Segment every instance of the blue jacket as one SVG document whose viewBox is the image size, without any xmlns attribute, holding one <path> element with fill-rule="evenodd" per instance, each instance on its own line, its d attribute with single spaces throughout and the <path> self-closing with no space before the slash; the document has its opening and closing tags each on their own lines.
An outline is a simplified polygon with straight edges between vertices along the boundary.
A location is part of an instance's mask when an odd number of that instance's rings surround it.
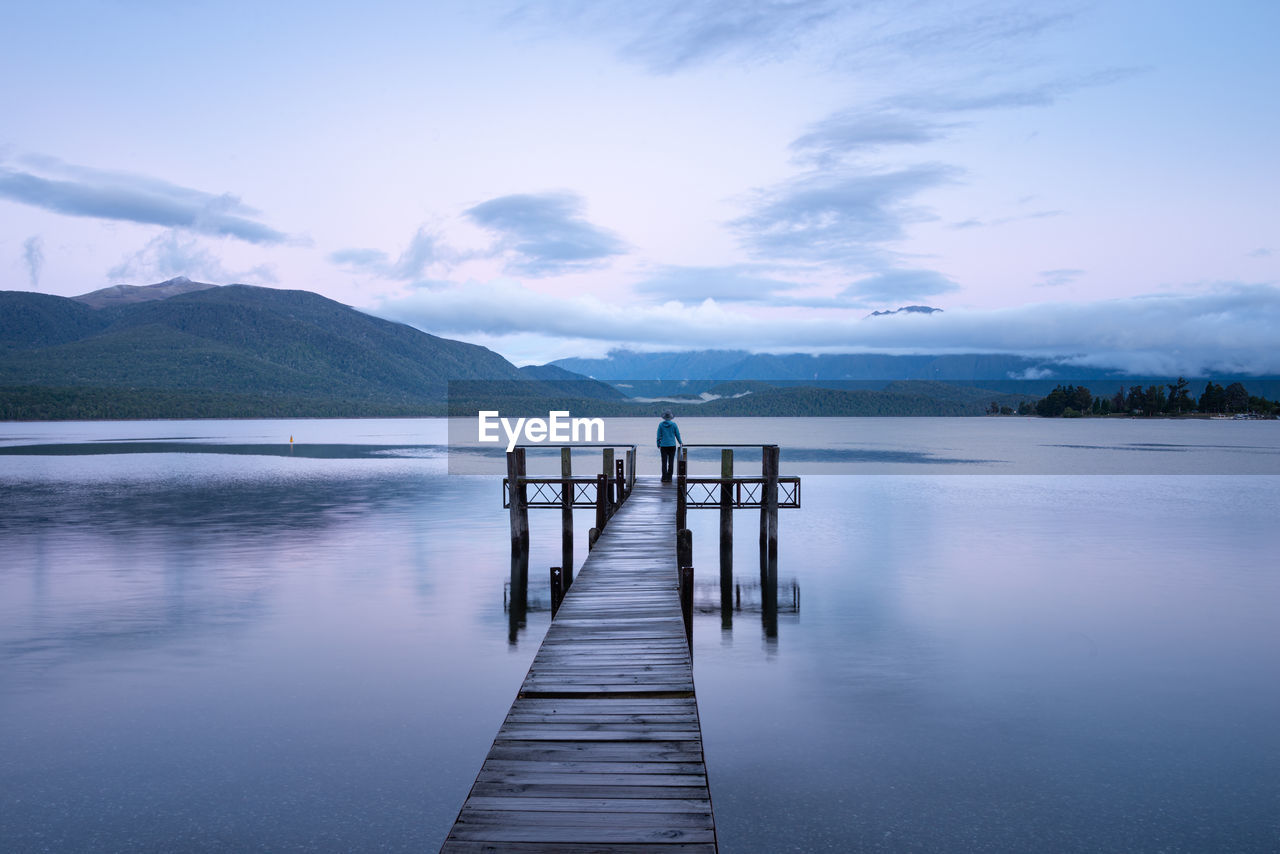
<svg viewBox="0 0 1280 854">
<path fill-rule="evenodd" d="M 673 447 L 683 443 L 682 441 L 678 427 L 674 420 L 663 420 L 658 424 L 656 441 L 658 447 Z"/>
</svg>

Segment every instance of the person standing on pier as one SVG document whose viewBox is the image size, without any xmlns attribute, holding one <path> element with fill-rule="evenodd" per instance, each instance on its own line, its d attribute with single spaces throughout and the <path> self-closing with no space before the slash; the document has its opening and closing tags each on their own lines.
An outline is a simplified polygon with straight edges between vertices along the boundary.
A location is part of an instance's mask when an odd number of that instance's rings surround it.
<svg viewBox="0 0 1280 854">
<path fill-rule="evenodd" d="M 674 469 L 676 450 L 682 442 L 678 426 L 674 420 L 672 412 L 668 410 L 662 413 L 662 419 L 657 428 L 657 437 L 656 442 L 661 454 L 661 482 L 671 482 Z"/>
</svg>

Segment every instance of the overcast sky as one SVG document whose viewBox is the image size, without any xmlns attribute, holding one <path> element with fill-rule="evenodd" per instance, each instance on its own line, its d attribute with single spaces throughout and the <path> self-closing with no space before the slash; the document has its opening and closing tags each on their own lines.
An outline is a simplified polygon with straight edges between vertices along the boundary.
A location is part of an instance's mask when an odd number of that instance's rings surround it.
<svg viewBox="0 0 1280 854">
<path fill-rule="evenodd" d="M 4 4 L 0 23 L 0 288 L 73 296 L 115 283 L 148 284 L 174 277 L 306 289 L 440 335 L 483 343 L 519 363 L 631 349 L 727 347 L 770 351 L 1011 352 L 1062 356 L 1149 371 L 1280 371 L 1280 169 L 1277 165 L 1280 4 L 1270 0 L 1061 2 L 783 0 L 489 3 L 52 0 Z M 914 303 L 944 308 L 941 314 L 865 318 L 871 311 Z"/>
</svg>

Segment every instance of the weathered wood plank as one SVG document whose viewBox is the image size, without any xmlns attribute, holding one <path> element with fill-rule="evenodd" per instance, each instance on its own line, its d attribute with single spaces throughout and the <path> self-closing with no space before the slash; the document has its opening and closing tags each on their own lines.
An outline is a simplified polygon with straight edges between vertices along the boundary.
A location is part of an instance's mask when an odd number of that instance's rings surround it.
<svg viewBox="0 0 1280 854">
<path fill-rule="evenodd" d="M 696 786 L 705 782 L 705 775 L 697 774 L 609 774 L 574 771 L 553 772 L 528 770 L 522 771 L 498 771 L 482 770 L 478 776 L 478 782 L 529 785 L 574 785 L 608 787 L 667 787 Z"/>
<path fill-rule="evenodd" d="M 700 812 L 684 811 L 625 810 L 628 802 L 614 801 L 615 809 L 609 811 L 595 810 L 481 810 L 469 804 L 458 819 L 463 824 L 509 826 L 517 823 L 526 827 L 596 827 L 609 826 L 615 828 L 706 828 L 710 818 L 709 809 Z"/>
<path fill-rule="evenodd" d="M 598 741 L 660 741 L 701 740 L 697 729 L 687 730 L 673 729 L 650 730 L 638 726 L 627 730 L 590 730 L 571 728 L 553 730 L 531 727 L 526 729 L 503 729 L 500 734 L 502 738 L 509 740 L 532 741 L 562 741 L 569 740 L 581 742 Z"/>
<path fill-rule="evenodd" d="M 490 759 L 484 763 L 485 770 L 498 771 L 523 771 L 535 766 L 545 772 L 581 772 L 627 774 L 685 774 L 704 775 L 704 767 L 701 763 L 688 761 L 628 761 L 548 760 L 533 761 L 519 760 Z"/>
<path fill-rule="evenodd" d="M 635 714 L 643 712 L 654 712 L 675 711 L 694 714 L 698 713 L 698 706 L 691 697 L 672 697 L 628 701 L 626 700 L 579 698 L 575 699 L 540 699 L 536 698 L 516 700 L 512 707 L 513 711 L 560 711 L 584 714 Z"/>
<path fill-rule="evenodd" d="M 644 844 L 622 843 L 617 844 L 601 843 L 578 844 L 557 842 L 553 843 L 515 842 L 494 843 L 478 841 L 449 840 L 442 849 L 442 854 L 493 854 L 498 851 L 507 854 L 713 854 L 716 850 L 714 843 L 662 843 Z"/>
<path fill-rule="evenodd" d="M 525 729 L 578 729 L 596 732 L 605 731 L 628 731 L 636 729 L 652 730 L 660 728 L 665 729 L 698 731 L 699 723 L 696 717 L 685 715 L 641 715 L 593 716 L 541 714 L 543 715 L 508 716 L 500 731 L 508 739 L 516 736 L 505 734 Z"/>
<path fill-rule="evenodd" d="M 497 740 L 489 753 L 489 760 L 533 761 L 678 762 L 701 762 L 702 756 L 700 744 L 688 741 L 670 742 L 530 742 Z"/>
<path fill-rule="evenodd" d="M 555 811 L 616 813 L 622 809 L 618 799 L 597 798 L 474 797 L 469 799 L 467 804 L 470 809 L 486 811 Z M 710 813 L 710 801 L 706 799 L 656 799 L 631 799 L 624 805 L 627 812 L 677 813 L 681 812 L 696 813 Z"/>
<path fill-rule="evenodd" d="M 606 726 L 648 724 L 661 724 L 670 725 L 688 723 L 698 726 L 698 718 L 685 712 L 616 714 L 602 714 L 595 715 L 570 713 L 542 712 L 520 712 L 514 711 L 508 714 L 505 724 L 539 723 L 552 724 L 600 724 Z"/>
<path fill-rule="evenodd" d="M 549 826 L 525 821 L 520 813 L 513 816 L 505 816 L 506 822 L 491 824 L 468 824 L 459 819 L 451 836 L 455 838 L 500 842 L 505 841 L 533 841 L 581 843 L 600 842 L 714 842 L 714 832 L 711 828 L 647 826 L 620 826 L 612 824 L 574 825 L 569 824 Z M 538 812 L 528 815 L 543 815 Z"/>
<path fill-rule="evenodd" d="M 502 796 L 525 795 L 541 797 L 598 797 L 602 794 L 599 786 L 573 783 L 525 783 L 494 781 L 475 782 L 471 791 L 471 796 Z M 627 786 L 619 785 L 610 787 L 609 796 L 615 798 L 699 798 L 707 796 L 707 788 L 705 784 L 682 786 Z"/>
</svg>

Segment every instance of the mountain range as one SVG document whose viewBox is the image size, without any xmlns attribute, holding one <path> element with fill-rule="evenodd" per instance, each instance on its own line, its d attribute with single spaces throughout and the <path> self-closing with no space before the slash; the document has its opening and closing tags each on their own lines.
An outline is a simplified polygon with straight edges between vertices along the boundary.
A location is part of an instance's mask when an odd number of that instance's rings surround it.
<svg viewBox="0 0 1280 854">
<path fill-rule="evenodd" d="M 715 350 L 643 353 L 626 350 L 613 350 L 603 359 L 568 358 L 556 360 L 552 364 L 573 372 L 610 382 L 626 382 L 632 380 L 698 380 L 823 381 L 886 382 L 908 380 L 975 382 L 1046 377 L 1069 370 L 1072 376 L 1083 376 L 1078 369 L 1067 369 L 1051 361 L 1004 354 L 925 355 L 768 353 L 752 353 L 736 350 Z M 1093 370 L 1088 372 L 1094 378 L 1112 374 L 1106 371 Z"/>
<path fill-rule="evenodd" d="M 1000 354 L 894 356 L 873 354 L 761 354 L 725 350 L 655 353 L 615 350 L 602 359 L 562 359 L 547 365 L 518 367 L 487 348 L 441 337 L 364 313 L 311 292 L 195 282 L 181 277 L 150 286 L 116 285 L 72 298 L 20 291 L 0 291 L 0 420 L 213 417 L 312 417 L 468 414 L 485 407 L 525 416 L 562 408 L 598 416 L 649 415 L 665 407 L 684 415 L 978 415 L 993 402 L 1013 406 L 1023 399 L 1042 396 L 1063 380 L 1095 379 L 1095 392 L 1168 378 L 1135 378 L 1098 370 L 1088 377 L 1054 362 Z M 1250 378 L 1251 392 L 1276 395 L 1280 382 Z"/>
<path fill-rule="evenodd" d="M 616 389 L 552 368 L 524 372 L 488 348 L 427 334 L 409 326 L 377 318 L 313 293 L 238 285 L 216 286 L 176 279 L 147 287 L 118 286 L 73 298 L 25 292 L 0 292 L 0 386 L 3 390 L 1 417 L 206 417 L 214 415 L 443 415 L 451 380 L 500 381 L 523 394 L 563 397 L 565 380 L 573 380 L 575 397 L 623 397 Z"/>
<path fill-rule="evenodd" d="M 1059 360 L 990 353 L 904 355 L 870 354 L 751 353 L 739 350 L 712 350 L 673 352 L 639 352 L 617 348 L 602 358 L 562 358 L 550 364 L 615 385 L 633 396 L 662 397 L 676 394 L 699 395 L 726 383 L 745 381 L 780 387 L 802 386 L 851 390 L 887 390 L 892 383 L 901 391 L 903 383 L 912 383 L 918 391 L 928 388 L 935 397 L 943 384 L 977 388 L 1007 396 L 1042 397 L 1059 385 L 1084 384 L 1097 393 L 1110 393 L 1135 385 L 1163 385 L 1176 378 L 1162 375 L 1135 375 L 1101 367 L 1081 367 Z M 1274 397 L 1280 394 L 1280 378 L 1225 375 L 1211 378 L 1221 383 L 1242 380 L 1253 393 Z M 1209 378 L 1201 377 L 1191 384 L 1198 395 Z"/>
</svg>

